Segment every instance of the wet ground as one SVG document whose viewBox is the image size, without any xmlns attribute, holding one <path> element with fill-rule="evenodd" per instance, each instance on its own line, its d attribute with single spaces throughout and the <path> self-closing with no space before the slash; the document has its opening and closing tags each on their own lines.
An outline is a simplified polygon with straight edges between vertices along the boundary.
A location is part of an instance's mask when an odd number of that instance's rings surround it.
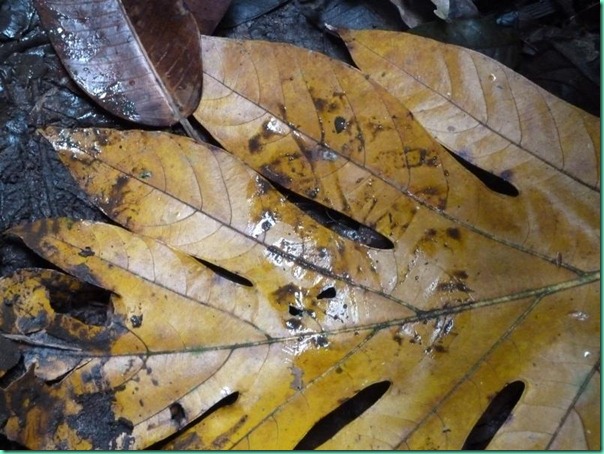
<svg viewBox="0 0 604 454">
<path fill-rule="evenodd" d="M 65 216 L 95 220 L 107 220 L 86 198 L 54 155 L 53 151 L 36 132 L 37 128 L 50 125 L 65 127 L 102 127 L 133 128 L 137 126 L 112 117 L 95 104 L 73 83 L 57 57 L 40 25 L 31 0 L 0 0 L 0 232 L 20 223 L 45 217 Z M 443 33 L 444 22 L 438 23 L 435 30 L 425 25 L 422 34 L 435 34 L 476 47 L 489 43 L 485 52 L 495 55 L 534 81 L 555 94 L 597 115 L 600 109 L 599 3 L 592 1 L 504 1 L 494 2 L 475 0 L 482 18 L 496 19 L 511 26 L 505 32 L 511 39 L 502 42 L 499 31 L 483 28 L 480 21 L 468 22 L 460 29 Z M 235 0 L 217 33 L 222 36 L 287 42 L 322 52 L 350 63 L 345 47 L 322 27 L 323 23 L 353 28 L 409 29 L 409 20 L 404 21 L 395 6 L 386 0 L 315 0 L 265 1 Z M 45 265 L 43 261 L 17 242 L 0 237 L 0 278 L 21 267 Z M 423 0 L 423 11 L 417 11 L 420 21 L 439 21 L 425 6 L 428 0 Z M 421 2 L 401 0 L 396 3 L 414 8 Z M 0 448 L 11 446 L 0 438 Z M 452 20 L 452 25 L 460 25 L 462 20 Z M 482 35 L 472 37 L 477 28 Z"/>
</svg>

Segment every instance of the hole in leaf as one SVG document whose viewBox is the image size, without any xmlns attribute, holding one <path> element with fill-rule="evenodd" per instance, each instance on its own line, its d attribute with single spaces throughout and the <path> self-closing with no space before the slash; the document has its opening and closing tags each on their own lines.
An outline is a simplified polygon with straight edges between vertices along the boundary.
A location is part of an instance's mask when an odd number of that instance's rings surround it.
<svg viewBox="0 0 604 454">
<path fill-rule="evenodd" d="M 289 314 L 293 316 L 302 316 L 304 312 L 304 310 L 291 305 L 289 307 Z"/>
<path fill-rule="evenodd" d="M 394 245 L 392 241 L 372 228 L 364 225 L 344 214 L 298 194 L 272 181 L 274 187 L 290 202 L 294 204 L 317 222 L 341 236 L 361 244 L 378 249 L 393 249 Z"/>
<path fill-rule="evenodd" d="M 473 164 L 454 153 L 450 151 L 448 152 L 452 157 L 481 181 L 487 188 L 500 194 L 512 197 L 517 197 L 519 193 L 518 189 L 511 183 L 507 181 L 503 178 L 481 168 Z"/>
<path fill-rule="evenodd" d="M 151 446 L 145 449 L 148 450 L 161 450 L 169 443 L 174 440 L 179 438 L 182 434 L 190 428 L 197 425 L 202 421 L 221 408 L 234 404 L 237 400 L 239 396 L 239 392 L 233 392 L 220 400 L 202 414 L 190 421 L 187 425 L 183 427 L 175 433 Z M 174 449 L 178 449 L 177 445 Z"/>
<path fill-rule="evenodd" d="M 326 299 L 335 298 L 336 296 L 336 289 L 333 287 L 328 287 L 322 291 L 317 295 L 317 299 Z"/>
<path fill-rule="evenodd" d="M 515 381 L 506 385 L 493 399 L 468 436 L 461 450 L 484 450 L 488 445 L 497 432 L 509 417 L 512 411 L 524 392 L 525 386 L 523 382 L 519 381 Z"/>
<path fill-rule="evenodd" d="M 340 406 L 325 416 L 317 422 L 294 448 L 296 450 L 311 450 L 317 448 L 335 435 L 343 428 L 361 415 L 381 398 L 391 385 L 391 381 L 382 381 L 371 385 L 358 392 L 356 395 L 342 403 Z"/>
<path fill-rule="evenodd" d="M 107 322 L 108 315 L 111 305 L 110 301 L 112 293 L 109 291 L 88 283 L 75 281 L 70 278 L 53 280 L 47 279 L 43 282 L 49 294 L 50 305 L 56 313 L 65 314 L 70 316 L 86 324 L 94 326 L 104 326 Z"/>
<path fill-rule="evenodd" d="M 179 426 L 184 422 L 186 418 L 184 410 L 181 404 L 177 402 L 172 404 L 169 408 L 171 416 L 171 419 L 176 422 Z"/>
<path fill-rule="evenodd" d="M 202 259 L 196 257 L 196 260 L 211 270 L 218 275 L 234 283 L 248 287 L 253 287 L 253 283 L 246 278 L 240 275 L 230 271 L 220 266 Z"/>
</svg>

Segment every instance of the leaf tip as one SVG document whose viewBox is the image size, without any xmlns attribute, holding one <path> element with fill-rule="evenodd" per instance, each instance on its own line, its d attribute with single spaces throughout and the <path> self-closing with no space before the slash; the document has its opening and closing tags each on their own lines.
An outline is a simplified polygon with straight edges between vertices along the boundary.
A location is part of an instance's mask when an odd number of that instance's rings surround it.
<svg viewBox="0 0 604 454">
<path fill-rule="evenodd" d="M 48 138 L 54 135 L 57 135 L 61 129 L 61 128 L 53 126 L 45 126 L 47 127 L 37 128 L 35 132 L 48 140 L 50 139 Z"/>
</svg>

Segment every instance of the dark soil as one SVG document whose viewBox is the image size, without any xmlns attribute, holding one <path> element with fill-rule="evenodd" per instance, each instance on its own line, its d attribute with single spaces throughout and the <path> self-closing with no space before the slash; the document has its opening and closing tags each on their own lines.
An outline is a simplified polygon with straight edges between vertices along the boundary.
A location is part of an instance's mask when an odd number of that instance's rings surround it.
<svg viewBox="0 0 604 454">
<path fill-rule="evenodd" d="M 32 0 L 1 0 L 0 5 L 0 232 L 20 223 L 46 217 L 68 216 L 74 218 L 109 221 L 87 199 L 55 156 L 51 147 L 36 133 L 36 129 L 44 126 L 137 128 L 137 126 L 118 119 L 100 108 L 73 83 L 56 55 L 40 25 Z M 514 42 L 497 45 L 497 36 L 486 53 L 505 51 L 498 57 L 544 88 L 595 115 L 599 115 L 600 73 L 600 6 L 593 0 L 505 1 L 475 0 L 482 17 L 509 23 L 516 37 Z M 235 0 L 229 13 L 216 33 L 222 36 L 287 42 L 318 51 L 351 63 L 344 45 L 324 29 L 323 23 L 354 28 L 409 29 L 394 6 L 388 0 L 311 0 L 265 1 L 265 12 L 257 6 L 264 2 Z M 8 275 L 18 268 L 34 266 L 50 266 L 16 241 L 0 237 L 0 277 Z M 423 0 L 422 17 L 438 21 L 425 6 L 429 1 Z M 17 448 L 0 437 L 0 448 Z M 409 1 L 410 6 L 422 3 Z"/>
</svg>

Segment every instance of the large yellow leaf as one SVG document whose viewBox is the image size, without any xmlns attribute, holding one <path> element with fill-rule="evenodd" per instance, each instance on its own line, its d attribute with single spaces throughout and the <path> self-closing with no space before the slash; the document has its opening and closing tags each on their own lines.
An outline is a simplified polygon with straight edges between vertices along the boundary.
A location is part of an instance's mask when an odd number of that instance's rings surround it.
<svg viewBox="0 0 604 454">
<path fill-rule="evenodd" d="M 589 189 L 600 189 L 600 122 L 598 118 L 554 96 L 497 61 L 475 51 L 408 34 L 383 31 L 369 31 L 341 30 L 340 34 L 346 42 L 356 64 L 374 80 L 403 102 L 431 134 L 451 150 L 515 183 L 529 178 L 536 187 L 549 178 L 556 178 L 559 188 L 590 193 Z M 527 169 L 527 162 L 543 163 L 536 175 L 534 165 Z"/>
<path fill-rule="evenodd" d="M 94 373 L 110 414 L 103 421 L 110 429 L 97 441 L 79 425 L 55 427 L 33 407 L 12 416 L 8 428 L 30 446 L 43 432 L 49 448 L 68 438 L 72 447 L 145 446 L 188 424 L 229 393 L 239 392 L 237 401 L 210 414 L 171 444 L 180 448 L 294 448 L 315 423 L 364 388 L 385 384 L 385 394 L 366 412 L 321 446 L 325 448 L 460 448 L 492 398 L 509 383 L 521 381 L 527 386 L 512 415 L 489 445 L 496 448 L 597 447 L 594 419 L 600 415 L 590 399 L 599 380 L 599 210 L 595 190 L 567 189 L 564 173 L 535 185 L 527 178 L 513 179 L 521 194 L 513 198 L 491 191 L 432 140 L 397 99 L 356 70 L 320 55 L 283 45 L 204 38 L 204 95 L 196 116 L 227 149 L 271 180 L 347 214 L 390 238 L 394 249 L 375 249 L 341 237 L 304 214 L 235 157 L 219 149 L 162 133 L 89 130 L 44 132 L 74 176 L 108 216 L 146 238 L 100 224 L 48 221 L 15 230 L 30 246 L 73 275 L 114 292 L 112 321 L 121 328 L 99 350 L 80 342 L 78 352 L 60 355 L 116 364 L 129 358 L 137 365 L 157 361 L 144 375 L 143 387 L 128 378 L 116 385 L 119 368 L 97 367 Z M 81 385 L 80 368 L 49 386 L 32 370 L 3 393 L 10 409 L 20 388 L 35 387 L 55 399 L 99 393 Z M 196 261 L 151 239 L 150 235 L 182 251 L 241 274 L 255 286 L 248 288 L 214 276 Z M 40 308 L 40 302 L 5 279 L 2 297 L 21 293 L 24 307 Z M 75 422 L 91 419 L 79 406 L 57 406 Z M 147 406 L 154 384 L 155 378 L 166 395 Z M 540 203 L 554 193 L 560 198 L 545 215 Z M 543 161 L 527 159 L 526 168 L 539 173 L 546 165 Z M 131 334 L 139 337 L 140 344 L 120 341 Z M 15 428 L 24 420 L 31 437 Z"/>
<path fill-rule="evenodd" d="M 599 265 L 599 191 L 598 174 L 599 133 L 597 119 L 540 91 L 539 95 L 560 106 L 559 115 L 585 122 L 586 128 L 575 127 L 569 119 L 559 131 L 548 130 L 547 134 L 564 137 L 567 147 L 563 165 L 557 167 L 524 148 L 514 147 L 508 142 L 499 148 L 478 149 L 499 165 L 484 167 L 510 179 L 519 191 L 518 197 L 508 197 L 489 190 L 432 140 L 398 99 L 376 85 L 364 74 L 320 54 L 284 45 L 204 37 L 202 45 L 205 69 L 202 101 L 195 115 L 222 145 L 268 178 L 335 208 L 375 228 L 395 241 L 406 236 L 399 248 L 407 247 L 406 256 L 413 253 L 414 227 L 445 222 L 460 229 L 462 239 L 469 233 L 475 246 L 472 252 L 494 253 L 494 243 L 500 243 L 574 270 L 596 270 Z M 543 128 L 535 127 L 522 132 L 525 142 L 530 142 L 543 135 Z M 488 248 L 475 242 L 475 236 L 491 240 Z M 527 80 L 515 78 L 529 90 L 537 88 Z M 541 113 L 537 111 L 529 118 L 538 123 Z M 429 76 L 433 72 L 428 63 L 423 69 Z M 579 175 L 589 176 L 588 183 L 581 183 Z M 551 148 L 546 143 L 538 152 L 545 153 Z M 499 122 L 501 128 L 509 126 L 503 117 Z M 396 79 L 388 69 L 380 72 Z"/>
</svg>

